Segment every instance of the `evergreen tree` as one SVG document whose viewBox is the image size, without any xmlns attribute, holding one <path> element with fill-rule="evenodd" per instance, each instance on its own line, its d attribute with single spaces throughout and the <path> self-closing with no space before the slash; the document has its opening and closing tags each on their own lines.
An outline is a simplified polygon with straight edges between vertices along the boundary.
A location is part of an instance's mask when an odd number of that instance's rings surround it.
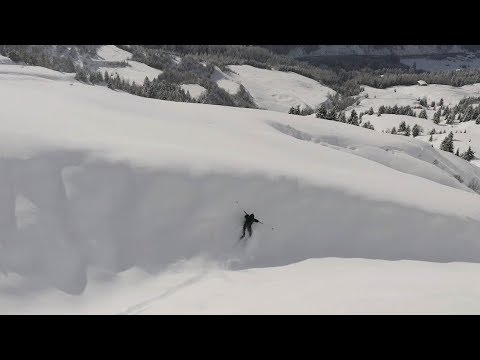
<svg viewBox="0 0 480 360">
<path fill-rule="evenodd" d="M 364 128 L 365 128 L 369 129 L 374 130 L 374 126 L 369 122 L 371 121 L 369 121 L 365 122 L 362 126 Z"/>
<path fill-rule="evenodd" d="M 338 118 L 338 121 L 344 123 L 346 123 L 346 117 L 345 112 L 341 112 Z"/>
<path fill-rule="evenodd" d="M 104 81 L 107 85 L 108 83 L 110 78 L 109 74 L 105 69 L 104 76 Z"/>
<path fill-rule="evenodd" d="M 427 107 L 427 99 L 428 98 L 424 97 L 420 100 L 420 105 L 424 107 Z"/>
<path fill-rule="evenodd" d="M 454 120 L 454 114 L 452 117 L 452 114 L 448 114 L 450 115 L 447 115 L 446 120 L 446 124 L 453 124 Z"/>
<path fill-rule="evenodd" d="M 332 108 L 327 112 L 326 117 L 326 119 L 329 120 L 336 120 L 336 112 L 334 108 Z"/>
<path fill-rule="evenodd" d="M 391 131 L 391 134 L 397 134 L 397 131 L 395 127 L 393 127 Z"/>
<path fill-rule="evenodd" d="M 411 134 L 411 130 L 409 125 L 408 124 L 405 130 L 405 134 L 403 135 L 407 136 L 410 136 Z"/>
<path fill-rule="evenodd" d="M 436 131 L 434 127 L 430 132 L 431 135 L 436 134 Z"/>
<path fill-rule="evenodd" d="M 469 162 L 474 159 L 475 155 L 474 157 L 475 152 L 472 150 L 470 146 L 469 146 L 468 150 L 463 153 L 462 156 L 465 160 L 469 161 Z"/>
<path fill-rule="evenodd" d="M 418 117 L 421 118 L 427 119 L 427 114 L 425 109 L 422 109 L 420 112 Z"/>
<path fill-rule="evenodd" d="M 368 109 L 368 115 L 373 115 L 374 113 L 373 107 L 370 107 L 369 111 Z"/>
<path fill-rule="evenodd" d="M 433 140 L 433 135 L 430 135 L 429 140 L 427 141 L 432 142 Z"/>
<path fill-rule="evenodd" d="M 415 137 L 416 137 L 421 134 L 422 130 L 423 130 L 419 125 L 415 124 L 412 129 L 412 136 Z"/>
<path fill-rule="evenodd" d="M 447 151 L 453 153 L 454 149 L 453 138 L 454 137 L 453 132 L 450 132 L 448 136 L 443 140 L 440 146 L 440 149 L 444 151 Z"/>
<path fill-rule="evenodd" d="M 324 104 L 322 104 L 318 110 L 315 117 L 324 119 L 326 118 L 327 110 Z M 293 109 L 293 108 L 294 107 L 290 108 Z"/>
<path fill-rule="evenodd" d="M 439 102 L 439 106 L 443 106 L 444 104 L 444 100 L 442 97 Z"/>
<path fill-rule="evenodd" d="M 457 148 L 455 155 L 458 156 L 460 156 L 459 152 L 459 148 Z"/>
<path fill-rule="evenodd" d="M 358 117 L 356 112 L 354 108 L 351 112 L 351 114 L 348 120 L 348 123 L 353 125 L 357 126 L 359 125 L 358 121 Z"/>
<path fill-rule="evenodd" d="M 406 125 L 405 121 L 402 121 L 399 126 L 398 131 L 402 132 L 406 131 L 407 126 Z"/>
<path fill-rule="evenodd" d="M 88 77 L 89 78 L 88 74 L 85 69 L 79 67 L 76 72 L 75 79 L 82 82 L 86 83 L 90 82 L 89 81 Z"/>
<path fill-rule="evenodd" d="M 433 117 L 433 121 L 435 124 L 439 124 L 440 122 L 440 109 L 437 111 L 436 111 Z"/>
</svg>

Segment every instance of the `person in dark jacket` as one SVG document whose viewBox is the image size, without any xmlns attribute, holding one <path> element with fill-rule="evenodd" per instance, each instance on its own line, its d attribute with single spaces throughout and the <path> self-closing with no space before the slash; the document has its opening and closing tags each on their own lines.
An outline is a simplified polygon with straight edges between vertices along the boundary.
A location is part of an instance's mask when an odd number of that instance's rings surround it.
<svg viewBox="0 0 480 360">
<path fill-rule="evenodd" d="M 245 218 L 243 226 L 243 233 L 240 239 L 242 239 L 245 237 L 245 233 L 247 229 L 250 237 L 252 236 L 252 226 L 254 222 L 262 223 L 257 219 L 255 218 L 253 213 L 251 214 L 247 214 L 245 211 Z"/>
</svg>

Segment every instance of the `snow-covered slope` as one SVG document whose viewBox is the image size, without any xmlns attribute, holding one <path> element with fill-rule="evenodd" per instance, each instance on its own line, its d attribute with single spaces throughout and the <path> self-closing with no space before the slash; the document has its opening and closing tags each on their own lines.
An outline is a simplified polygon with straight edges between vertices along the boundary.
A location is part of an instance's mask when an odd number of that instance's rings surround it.
<svg viewBox="0 0 480 360">
<path fill-rule="evenodd" d="M 462 99 L 466 97 L 480 96 L 480 84 L 467 85 L 460 87 L 454 87 L 446 85 L 431 84 L 427 86 L 414 85 L 410 86 L 396 86 L 384 89 L 379 89 L 367 86 L 364 86 L 365 90 L 359 95 L 362 97 L 368 96 L 368 98 L 362 98 L 359 106 L 354 108 L 359 111 L 367 111 L 371 106 L 376 111 L 381 105 L 390 106 L 396 105 L 401 106 L 411 105 L 412 107 L 418 105 L 417 99 L 426 97 L 429 105 L 434 100 L 437 104 L 443 97 L 444 104 L 449 106 L 456 105 Z"/>
<path fill-rule="evenodd" d="M 326 100 L 328 94 L 334 95 L 336 92 L 314 80 L 293 72 L 285 72 L 273 70 L 257 68 L 249 65 L 231 65 L 227 67 L 233 72 L 226 73 L 217 68 L 212 75 L 212 79 L 216 81 L 219 86 L 232 94 L 236 93 L 239 88 L 239 84 L 242 84 L 251 95 L 259 108 L 283 112 L 287 112 L 292 106 L 295 107 L 299 105 L 302 109 L 308 107 L 314 109 Z"/>
<path fill-rule="evenodd" d="M 196 84 L 184 84 L 180 86 L 184 91 L 189 92 L 190 96 L 195 99 L 198 99 L 201 95 L 205 93 L 206 89 L 200 85 Z"/>
<path fill-rule="evenodd" d="M 231 94 L 236 94 L 240 88 L 240 84 L 234 80 L 232 76 L 229 74 L 224 72 L 220 69 L 217 67 L 215 67 L 213 72 L 211 75 L 211 80 L 215 81 L 218 85 L 218 86 L 226 91 Z"/>
<path fill-rule="evenodd" d="M 426 97 L 428 104 L 435 100 L 438 110 L 438 102 L 443 98 L 445 105 L 451 107 L 459 103 L 461 99 L 468 97 L 480 97 L 480 83 L 456 88 L 444 85 L 431 84 L 427 86 L 397 86 L 385 89 L 378 89 L 366 86 L 361 95 L 360 104 L 347 108 L 347 117 L 353 108 L 358 112 L 367 112 L 371 106 L 376 113 L 380 105 L 389 106 L 403 106 L 410 105 L 418 117 L 389 114 L 382 114 L 379 118 L 376 114 L 363 116 L 362 121 L 372 123 L 376 131 L 389 130 L 394 126 L 398 129 L 398 125 L 403 121 L 412 128 L 416 123 L 424 129 L 423 136 L 417 137 L 437 149 L 451 130 L 454 134 L 454 148 L 461 153 L 467 150 L 469 146 L 478 154 L 480 154 L 480 127 L 473 121 L 459 123 L 455 122 L 451 125 L 446 124 L 444 115 L 438 125 L 433 124 L 434 109 L 430 107 L 426 111 L 428 119 L 418 118 L 420 111 L 418 98 Z M 433 141 L 429 143 L 429 133 L 433 128 L 438 133 L 433 136 Z M 475 159 L 472 164 L 480 165 L 479 160 Z M 444 130 L 447 134 L 438 134 Z"/>
<path fill-rule="evenodd" d="M 154 312 L 198 312 L 205 296 L 192 303 L 188 294 L 204 291 L 211 295 L 217 310 L 205 308 L 204 312 L 269 312 L 263 308 L 231 304 L 233 292 L 222 297 L 223 278 L 238 282 L 238 289 L 265 287 L 260 301 L 270 301 L 266 293 L 274 296 L 291 284 L 287 280 L 277 289 L 264 286 L 274 276 L 303 276 L 306 267 L 298 261 L 327 257 L 394 260 L 455 261 L 480 262 L 480 197 L 452 176 L 477 177 L 477 167 L 434 149 L 425 142 L 319 119 L 258 110 L 198 104 L 168 102 L 112 91 L 106 88 L 38 76 L 2 74 L 0 64 L 0 199 L 1 267 L 6 275 L 0 277 L 0 312 L 134 312 L 155 301 Z M 203 254 L 214 263 L 226 264 L 227 270 L 216 270 L 207 278 L 180 269 L 176 278 L 169 278 L 171 269 L 161 275 L 168 265 Z M 236 202 L 265 223 L 254 225 L 254 236 L 245 252 L 234 247 L 241 231 L 243 213 Z M 315 295 L 306 312 L 357 312 L 361 309 L 351 303 L 341 307 L 328 307 L 342 292 L 322 293 L 324 307 L 313 306 Z M 309 299 L 307 286 L 297 288 L 304 300 L 290 298 L 271 311 L 290 312 L 294 303 L 301 307 Z M 149 273 L 148 290 L 136 292 L 133 284 L 122 286 L 124 276 L 134 278 L 143 271 Z M 353 274 L 343 283 L 353 291 L 360 277 L 353 275 L 360 267 L 377 265 L 350 261 Z M 459 312 L 463 303 L 460 296 L 459 301 L 443 302 L 437 309 Z M 433 279 L 441 278 L 437 265 L 425 266 L 422 271 L 434 271 Z M 369 309 L 396 309 L 391 307 L 375 308 L 377 293 L 373 292 Z M 462 272 L 476 274 L 478 268 L 458 266 Z M 324 262 L 305 263 L 321 272 Z M 422 293 L 430 297 L 438 288 L 433 285 Z M 348 260 L 336 259 L 340 266 L 350 266 Z M 256 285 L 249 280 L 252 274 L 259 274 Z M 105 288 L 118 295 L 106 298 Z M 405 310 L 424 309 L 413 305 Z"/>
<path fill-rule="evenodd" d="M 13 64 L 13 61 L 12 61 L 7 57 L 0 55 L 0 64 Z"/>
<path fill-rule="evenodd" d="M 151 80 L 163 73 L 163 71 L 153 68 L 145 64 L 135 61 L 129 60 L 131 58 L 132 54 L 113 45 L 104 45 L 97 50 L 97 54 L 101 60 L 112 62 L 119 62 L 126 61 L 128 66 L 124 67 L 116 67 L 102 66 L 97 69 L 103 73 L 106 71 L 111 75 L 115 75 L 117 74 L 122 78 L 129 80 L 131 82 L 135 81 L 138 84 L 143 84 L 146 76 Z"/>
<path fill-rule="evenodd" d="M 161 274 L 153 275 L 139 269 L 131 269 L 115 275 L 99 271 L 89 271 L 91 280 L 81 297 L 68 295 L 57 290 L 42 293 L 26 292 L 19 284 L 19 278 L 13 274 L 9 276 L 10 283 L 1 286 L 0 307 L 2 313 L 16 314 L 92 314 L 144 315 L 153 314 L 480 314 L 480 288 L 477 280 L 480 275 L 480 265 L 469 263 L 438 263 L 411 261 L 396 261 L 328 258 L 307 260 L 285 266 L 269 268 L 254 268 L 231 272 L 226 264 L 213 262 L 205 256 L 198 256 L 186 261 L 181 261 L 174 264 Z"/>
</svg>

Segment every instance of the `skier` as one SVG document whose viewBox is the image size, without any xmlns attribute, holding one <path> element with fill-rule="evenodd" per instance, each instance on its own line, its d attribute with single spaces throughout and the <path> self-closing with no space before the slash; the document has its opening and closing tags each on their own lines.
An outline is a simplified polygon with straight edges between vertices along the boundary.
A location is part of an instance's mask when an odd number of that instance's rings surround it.
<svg viewBox="0 0 480 360">
<path fill-rule="evenodd" d="M 249 237 L 253 236 L 252 235 L 252 228 L 251 228 L 254 222 L 262 223 L 263 224 L 262 222 L 255 218 L 253 213 L 251 214 L 247 214 L 244 210 L 245 214 L 245 219 L 243 227 L 243 233 L 240 239 L 243 239 L 245 236 L 245 232 L 247 229 L 249 233 Z"/>
</svg>

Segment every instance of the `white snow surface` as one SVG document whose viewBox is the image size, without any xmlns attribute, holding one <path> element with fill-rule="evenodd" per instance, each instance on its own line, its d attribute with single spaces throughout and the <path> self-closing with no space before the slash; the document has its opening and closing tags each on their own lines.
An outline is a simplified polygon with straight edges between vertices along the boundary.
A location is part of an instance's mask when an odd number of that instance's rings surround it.
<svg viewBox="0 0 480 360">
<path fill-rule="evenodd" d="M 361 112 L 367 112 L 371 106 L 375 112 L 373 116 L 363 115 L 362 122 L 370 121 L 374 126 L 376 131 L 391 129 L 394 125 L 398 130 L 398 125 L 403 121 L 411 127 L 416 124 L 421 125 L 425 133 L 417 138 L 424 141 L 438 149 L 441 143 L 451 130 L 454 134 L 454 148 L 461 153 L 467 150 L 470 145 L 478 157 L 480 153 L 480 127 L 473 121 L 459 123 L 455 121 L 453 125 L 447 125 L 443 115 L 440 122 L 437 126 L 432 121 L 435 110 L 431 107 L 426 110 L 428 119 L 418 118 L 420 111 L 418 98 L 426 97 L 429 105 L 435 100 L 438 110 L 438 103 L 443 97 L 445 105 L 451 107 L 459 103 L 461 99 L 468 97 L 480 97 L 480 83 L 458 87 L 453 87 L 444 85 L 432 84 L 425 86 L 397 86 L 385 89 L 377 89 L 365 85 L 365 91 L 361 93 L 361 100 L 359 105 L 355 105 L 347 109 L 346 113 L 348 117 L 352 109 Z M 378 109 L 381 105 L 390 106 L 404 106 L 409 105 L 414 108 L 417 117 L 389 114 L 383 114 L 378 118 L 377 113 Z M 438 133 L 433 136 L 433 141 L 429 142 L 429 133 L 433 128 Z M 470 163 L 480 166 L 480 161 L 476 159 Z M 446 134 L 437 134 L 440 132 L 446 131 Z"/>
<path fill-rule="evenodd" d="M 119 48 L 113 45 L 104 45 L 97 49 L 97 55 L 102 59 L 108 61 L 115 61 L 119 62 L 128 60 L 132 57 L 131 53 L 125 50 Z"/>
<path fill-rule="evenodd" d="M 224 72 L 219 68 L 216 65 L 210 79 L 214 81 L 218 84 L 218 86 L 226 91 L 231 94 L 236 94 L 240 88 L 240 84 L 236 81 L 235 82 L 234 77 L 229 74 Z"/>
<path fill-rule="evenodd" d="M 480 275 L 480 265 L 469 263 L 452 263 L 444 264 L 428 262 L 325 258 L 307 260 L 285 266 L 269 268 L 254 268 L 236 271 L 229 270 L 224 264 L 213 262 L 201 255 L 188 260 L 175 263 L 162 273 L 153 275 L 138 269 L 131 269 L 114 275 L 97 270 L 89 272 L 91 280 L 81 297 L 69 295 L 54 289 L 40 294 L 19 287 L 17 276 L 10 276 L 10 283 L 3 282 L 1 288 L 0 307 L 7 314 L 101 314 L 124 315 L 175 314 L 431 314 L 480 314 L 480 287 L 477 280 Z"/>
<path fill-rule="evenodd" d="M 449 153 L 436 150 L 424 141 L 373 131 L 336 122 L 276 112 L 198 104 L 168 102 L 140 97 L 66 79 L 64 74 L 47 75 L 35 68 L 19 67 L 17 71 L 0 64 L 0 270 L 0 313 L 341 313 L 478 312 L 478 273 L 480 264 L 480 197 L 464 184 L 480 175 L 478 168 Z M 235 246 L 241 231 L 243 212 L 237 203 L 265 223 L 254 225 L 254 236 L 244 251 Z M 453 175 L 459 175 L 466 181 L 458 182 Z"/>
<path fill-rule="evenodd" d="M 111 75 L 116 76 L 117 73 L 122 78 L 129 80 L 131 82 L 135 81 L 138 84 L 143 84 L 146 76 L 151 80 L 159 76 L 163 71 L 149 66 L 140 62 L 130 60 L 132 54 L 113 45 L 104 45 L 97 50 L 97 55 L 102 59 L 110 62 L 119 61 L 119 62 L 126 61 L 128 65 L 127 67 L 100 66 L 97 70 L 103 73 L 106 71 Z"/>
<path fill-rule="evenodd" d="M 216 81 L 218 85 L 229 93 L 235 94 L 238 90 L 241 83 L 250 94 L 259 108 L 282 112 L 288 112 L 291 107 L 295 107 L 299 105 L 302 109 L 308 107 L 314 109 L 326 100 L 328 94 L 335 95 L 335 91 L 321 84 L 317 81 L 293 72 L 285 72 L 273 70 L 257 68 L 249 65 L 231 65 L 227 67 L 233 72 L 227 73 L 223 72 L 217 67 L 212 75 L 212 79 Z"/>
<path fill-rule="evenodd" d="M 401 106 L 409 105 L 413 107 L 419 105 L 418 98 L 426 97 L 429 105 L 434 100 L 437 104 L 443 97 L 445 106 L 449 106 L 456 105 L 462 99 L 466 97 L 476 97 L 480 96 L 480 84 L 467 85 L 460 87 L 454 87 L 446 85 L 430 84 L 426 86 L 415 85 L 409 86 L 396 86 L 384 89 L 379 89 L 367 86 L 364 86 L 365 90 L 359 95 L 362 97 L 360 105 L 355 107 L 356 111 L 367 111 L 371 106 L 376 111 L 381 105 L 390 106 L 396 105 Z M 364 98 L 367 93 L 369 98 Z"/>
<path fill-rule="evenodd" d="M 2 55 L 0 55 L 0 64 L 13 64 L 13 61 L 9 58 Z"/>
<path fill-rule="evenodd" d="M 197 99 L 203 94 L 206 92 L 206 89 L 200 85 L 196 84 L 184 84 L 180 86 L 183 90 L 189 92 L 191 97 L 195 99 Z"/>
</svg>

